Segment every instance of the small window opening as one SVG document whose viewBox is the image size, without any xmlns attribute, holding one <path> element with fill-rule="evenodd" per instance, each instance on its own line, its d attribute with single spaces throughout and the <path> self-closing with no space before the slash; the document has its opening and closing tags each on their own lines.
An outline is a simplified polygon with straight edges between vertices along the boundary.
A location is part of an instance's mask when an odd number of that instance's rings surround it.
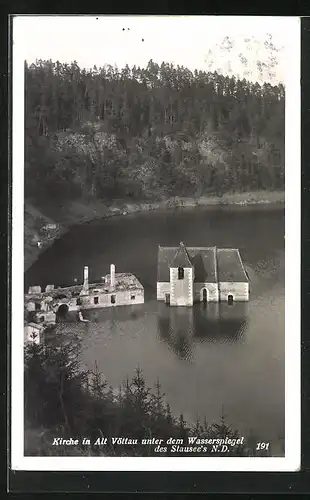
<svg viewBox="0 0 310 500">
<path fill-rule="evenodd" d="M 35 310 L 38 310 L 36 311 L 41 310 L 41 304 L 39 303 L 35 303 Z"/>
<path fill-rule="evenodd" d="M 99 302 L 99 297 L 94 297 L 94 304 L 98 304 Z"/>
<path fill-rule="evenodd" d="M 116 296 L 115 295 L 111 295 L 111 302 L 113 305 L 116 301 Z"/>
<path fill-rule="evenodd" d="M 178 279 L 180 280 L 184 279 L 184 268 L 180 267 L 178 269 Z"/>
<path fill-rule="evenodd" d="M 131 300 L 135 300 L 135 295 L 131 295 Z"/>
<path fill-rule="evenodd" d="M 30 311 L 27 316 L 28 322 L 36 322 L 36 315 L 35 311 Z"/>
</svg>

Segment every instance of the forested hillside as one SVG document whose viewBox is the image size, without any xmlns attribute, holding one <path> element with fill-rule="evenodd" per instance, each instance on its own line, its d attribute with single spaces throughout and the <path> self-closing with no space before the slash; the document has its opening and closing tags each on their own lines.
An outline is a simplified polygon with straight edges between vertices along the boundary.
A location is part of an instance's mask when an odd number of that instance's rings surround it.
<svg viewBox="0 0 310 500">
<path fill-rule="evenodd" d="M 79 68 L 76 63 L 70 64 L 48 61 L 38 61 L 30 66 L 25 65 L 26 91 L 26 133 L 25 194 L 43 207 L 46 200 L 101 200 L 107 202 L 112 199 L 140 201 L 159 200 L 175 196 L 195 197 L 247 191 L 284 189 L 284 86 L 261 85 L 212 73 L 198 71 L 192 72 L 185 68 L 164 63 L 158 65 L 151 60 L 146 68 L 128 67 L 118 69 L 110 66 L 88 70 Z"/>
</svg>

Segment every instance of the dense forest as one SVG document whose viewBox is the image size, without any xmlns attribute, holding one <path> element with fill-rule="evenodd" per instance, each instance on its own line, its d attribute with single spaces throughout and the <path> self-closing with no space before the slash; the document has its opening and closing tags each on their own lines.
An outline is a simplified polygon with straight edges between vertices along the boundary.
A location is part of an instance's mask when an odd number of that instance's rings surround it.
<svg viewBox="0 0 310 500">
<path fill-rule="evenodd" d="M 38 345 L 34 343 L 28 344 L 25 349 L 25 455 L 88 455 L 148 456 L 161 453 L 154 453 L 154 447 L 141 444 L 142 439 L 161 438 L 165 440 L 171 438 L 184 438 L 184 444 L 188 445 L 187 437 L 192 436 L 207 439 L 240 439 L 240 434 L 229 426 L 224 415 L 218 423 L 207 423 L 206 419 L 198 420 L 190 426 L 181 414 L 177 419 L 173 415 L 158 380 L 152 391 L 147 385 L 141 369 L 137 368 L 131 380 L 126 379 L 117 391 L 109 386 L 96 366 L 94 371 L 86 371 L 80 364 L 80 348 L 78 340 L 74 339 L 66 343 L 59 341 L 57 345 Z M 247 456 L 255 454 L 256 438 L 253 436 L 244 441 L 244 445 L 237 444 L 230 449 L 229 456 Z M 114 445 L 100 446 L 94 445 L 96 439 L 102 437 L 125 437 L 139 440 L 138 445 Z M 80 439 L 79 446 L 52 446 L 54 437 Z M 91 446 L 82 446 L 81 437 L 89 437 Z M 198 453 L 205 456 L 212 455 L 210 445 L 208 451 Z M 173 452 L 173 456 L 184 456 L 184 453 Z M 164 456 L 171 454 L 171 446 L 170 451 L 162 452 Z"/>
<path fill-rule="evenodd" d="M 247 191 L 284 189 L 284 118 L 285 98 L 283 86 L 262 85 L 217 74 L 177 67 L 164 62 L 160 65 L 150 60 L 146 68 L 134 67 L 119 68 L 108 66 L 88 70 L 79 68 L 78 63 L 66 64 L 49 61 L 39 61 L 29 66 L 25 62 L 26 130 L 25 195 L 42 205 L 47 200 L 101 200 L 107 202 L 112 199 L 131 200 L 158 200 L 176 196 L 195 197 Z"/>
</svg>

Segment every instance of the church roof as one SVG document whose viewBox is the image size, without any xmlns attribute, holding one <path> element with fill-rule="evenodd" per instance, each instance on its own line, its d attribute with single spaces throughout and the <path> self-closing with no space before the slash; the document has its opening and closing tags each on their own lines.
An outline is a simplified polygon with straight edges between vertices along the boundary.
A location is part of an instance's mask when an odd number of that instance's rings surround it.
<svg viewBox="0 0 310 500">
<path fill-rule="evenodd" d="M 165 247 L 159 246 L 158 251 L 158 265 L 157 282 L 170 282 L 170 267 L 194 267 L 195 278 L 194 281 L 199 283 L 206 282 L 212 283 L 223 282 L 247 282 L 248 278 L 244 269 L 238 249 L 221 249 L 214 247 L 186 247 L 183 243 L 178 247 Z"/>
<path fill-rule="evenodd" d="M 193 267 L 193 265 L 190 259 L 184 244 L 185 243 L 181 242 L 178 248 L 170 265 L 170 267 L 185 267 L 183 268 Z"/>
<path fill-rule="evenodd" d="M 237 249 L 218 248 L 217 253 L 218 282 L 248 282 L 248 277 L 244 268 L 238 248 Z"/>
</svg>

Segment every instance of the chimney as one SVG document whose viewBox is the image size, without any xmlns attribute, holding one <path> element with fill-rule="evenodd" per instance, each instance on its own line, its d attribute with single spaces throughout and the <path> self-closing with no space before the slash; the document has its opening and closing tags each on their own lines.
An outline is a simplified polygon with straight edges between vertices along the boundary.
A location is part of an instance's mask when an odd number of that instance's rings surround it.
<svg viewBox="0 0 310 500">
<path fill-rule="evenodd" d="M 115 266 L 116 265 L 112 264 L 110 266 L 110 285 L 113 289 L 115 286 Z"/>
<path fill-rule="evenodd" d="M 88 277 L 88 266 L 84 266 L 84 279 L 83 288 L 88 290 L 88 284 L 89 286 Z"/>
</svg>

